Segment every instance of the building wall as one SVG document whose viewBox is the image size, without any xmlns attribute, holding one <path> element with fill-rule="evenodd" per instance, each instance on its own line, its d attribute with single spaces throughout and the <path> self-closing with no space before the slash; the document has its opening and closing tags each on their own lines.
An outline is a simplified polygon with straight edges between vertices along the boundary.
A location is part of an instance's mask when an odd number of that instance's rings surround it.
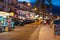
<svg viewBox="0 0 60 40">
<path fill-rule="evenodd" d="M 17 2 L 17 0 L 2 0 L 4 1 L 0 1 L 0 8 L 1 6 L 3 10 L 6 9 L 6 10 L 10 8 L 10 6 L 13 6 L 14 8 L 14 6 Z M 4 7 L 3 8 L 3 6 L 4 6 Z"/>
<path fill-rule="evenodd" d="M 16 4 L 17 2 L 17 0 L 4 0 L 4 2 L 6 2 L 10 4 Z"/>
</svg>

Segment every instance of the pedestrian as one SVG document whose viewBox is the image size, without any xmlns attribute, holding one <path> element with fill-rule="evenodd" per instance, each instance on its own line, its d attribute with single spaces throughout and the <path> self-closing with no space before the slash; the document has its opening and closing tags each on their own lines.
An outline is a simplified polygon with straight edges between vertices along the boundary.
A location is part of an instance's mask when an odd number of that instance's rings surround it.
<svg viewBox="0 0 60 40">
<path fill-rule="evenodd" d="M 46 19 L 44 19 L 43 24 L 46 25 Z"/>
<path fill-rule="evenodd" d="M 12 21 L 10 16 L 7 20 L 7 25 L 9 29 L 10 32 L 11 29 L 11 23 Z"/>
</svg>

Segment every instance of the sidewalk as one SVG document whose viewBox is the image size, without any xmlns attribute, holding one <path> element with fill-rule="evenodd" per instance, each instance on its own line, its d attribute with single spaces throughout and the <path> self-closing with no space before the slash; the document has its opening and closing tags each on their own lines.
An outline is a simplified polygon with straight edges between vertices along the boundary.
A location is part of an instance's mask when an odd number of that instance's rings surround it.
<svg viewBox="0 0 60 40">
<path fill-rule="evenodd" d="M 49 26 L 45 27 L 47 26 L 42 26 L 39 33 L 39 39 L 37 40 L 56 40 L 54 37 L 54 33 L 53 28 L 47 27 Z"/>
</svg>

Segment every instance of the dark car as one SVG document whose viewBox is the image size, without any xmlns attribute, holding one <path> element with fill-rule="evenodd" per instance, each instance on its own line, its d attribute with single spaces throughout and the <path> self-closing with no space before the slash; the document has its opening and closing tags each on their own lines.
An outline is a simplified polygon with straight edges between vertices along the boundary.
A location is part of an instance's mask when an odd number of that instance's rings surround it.
<svg viewBox="0 0 60 40">
<path fill-rule="evenodd" d="M 23 26 L 25 24 L 23 22 L 25 21 L 22 19 L 16 18 L 14 19 L 13 19 L 15 23 L 14 25 L 17 26 Z"/>
<path fill-rule="evenodd" d="M 17 22 L 19 22 L 18 26 L 24 26 L 24 20 L 23 19 L 19 19 L 19 21 Z"/>
<path fill-rule="evenodd" d="M 30 19 L 26 19 L 24 22 L 24 24 L 29 24 L 35 22 L 35 21 Z"/>
</svg>

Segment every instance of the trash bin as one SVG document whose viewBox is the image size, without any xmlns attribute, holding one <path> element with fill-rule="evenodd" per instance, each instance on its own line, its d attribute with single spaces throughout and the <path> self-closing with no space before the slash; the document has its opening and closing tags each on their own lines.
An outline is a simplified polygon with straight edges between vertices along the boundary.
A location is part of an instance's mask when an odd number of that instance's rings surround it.
<svg viewBox="0 0 60 40">
<path fill-rule="evenodd" d="M 5 28 L 5 32 L 8 32 L 9 31 L 9 27 L 7 25 Z"/>
</svg>

